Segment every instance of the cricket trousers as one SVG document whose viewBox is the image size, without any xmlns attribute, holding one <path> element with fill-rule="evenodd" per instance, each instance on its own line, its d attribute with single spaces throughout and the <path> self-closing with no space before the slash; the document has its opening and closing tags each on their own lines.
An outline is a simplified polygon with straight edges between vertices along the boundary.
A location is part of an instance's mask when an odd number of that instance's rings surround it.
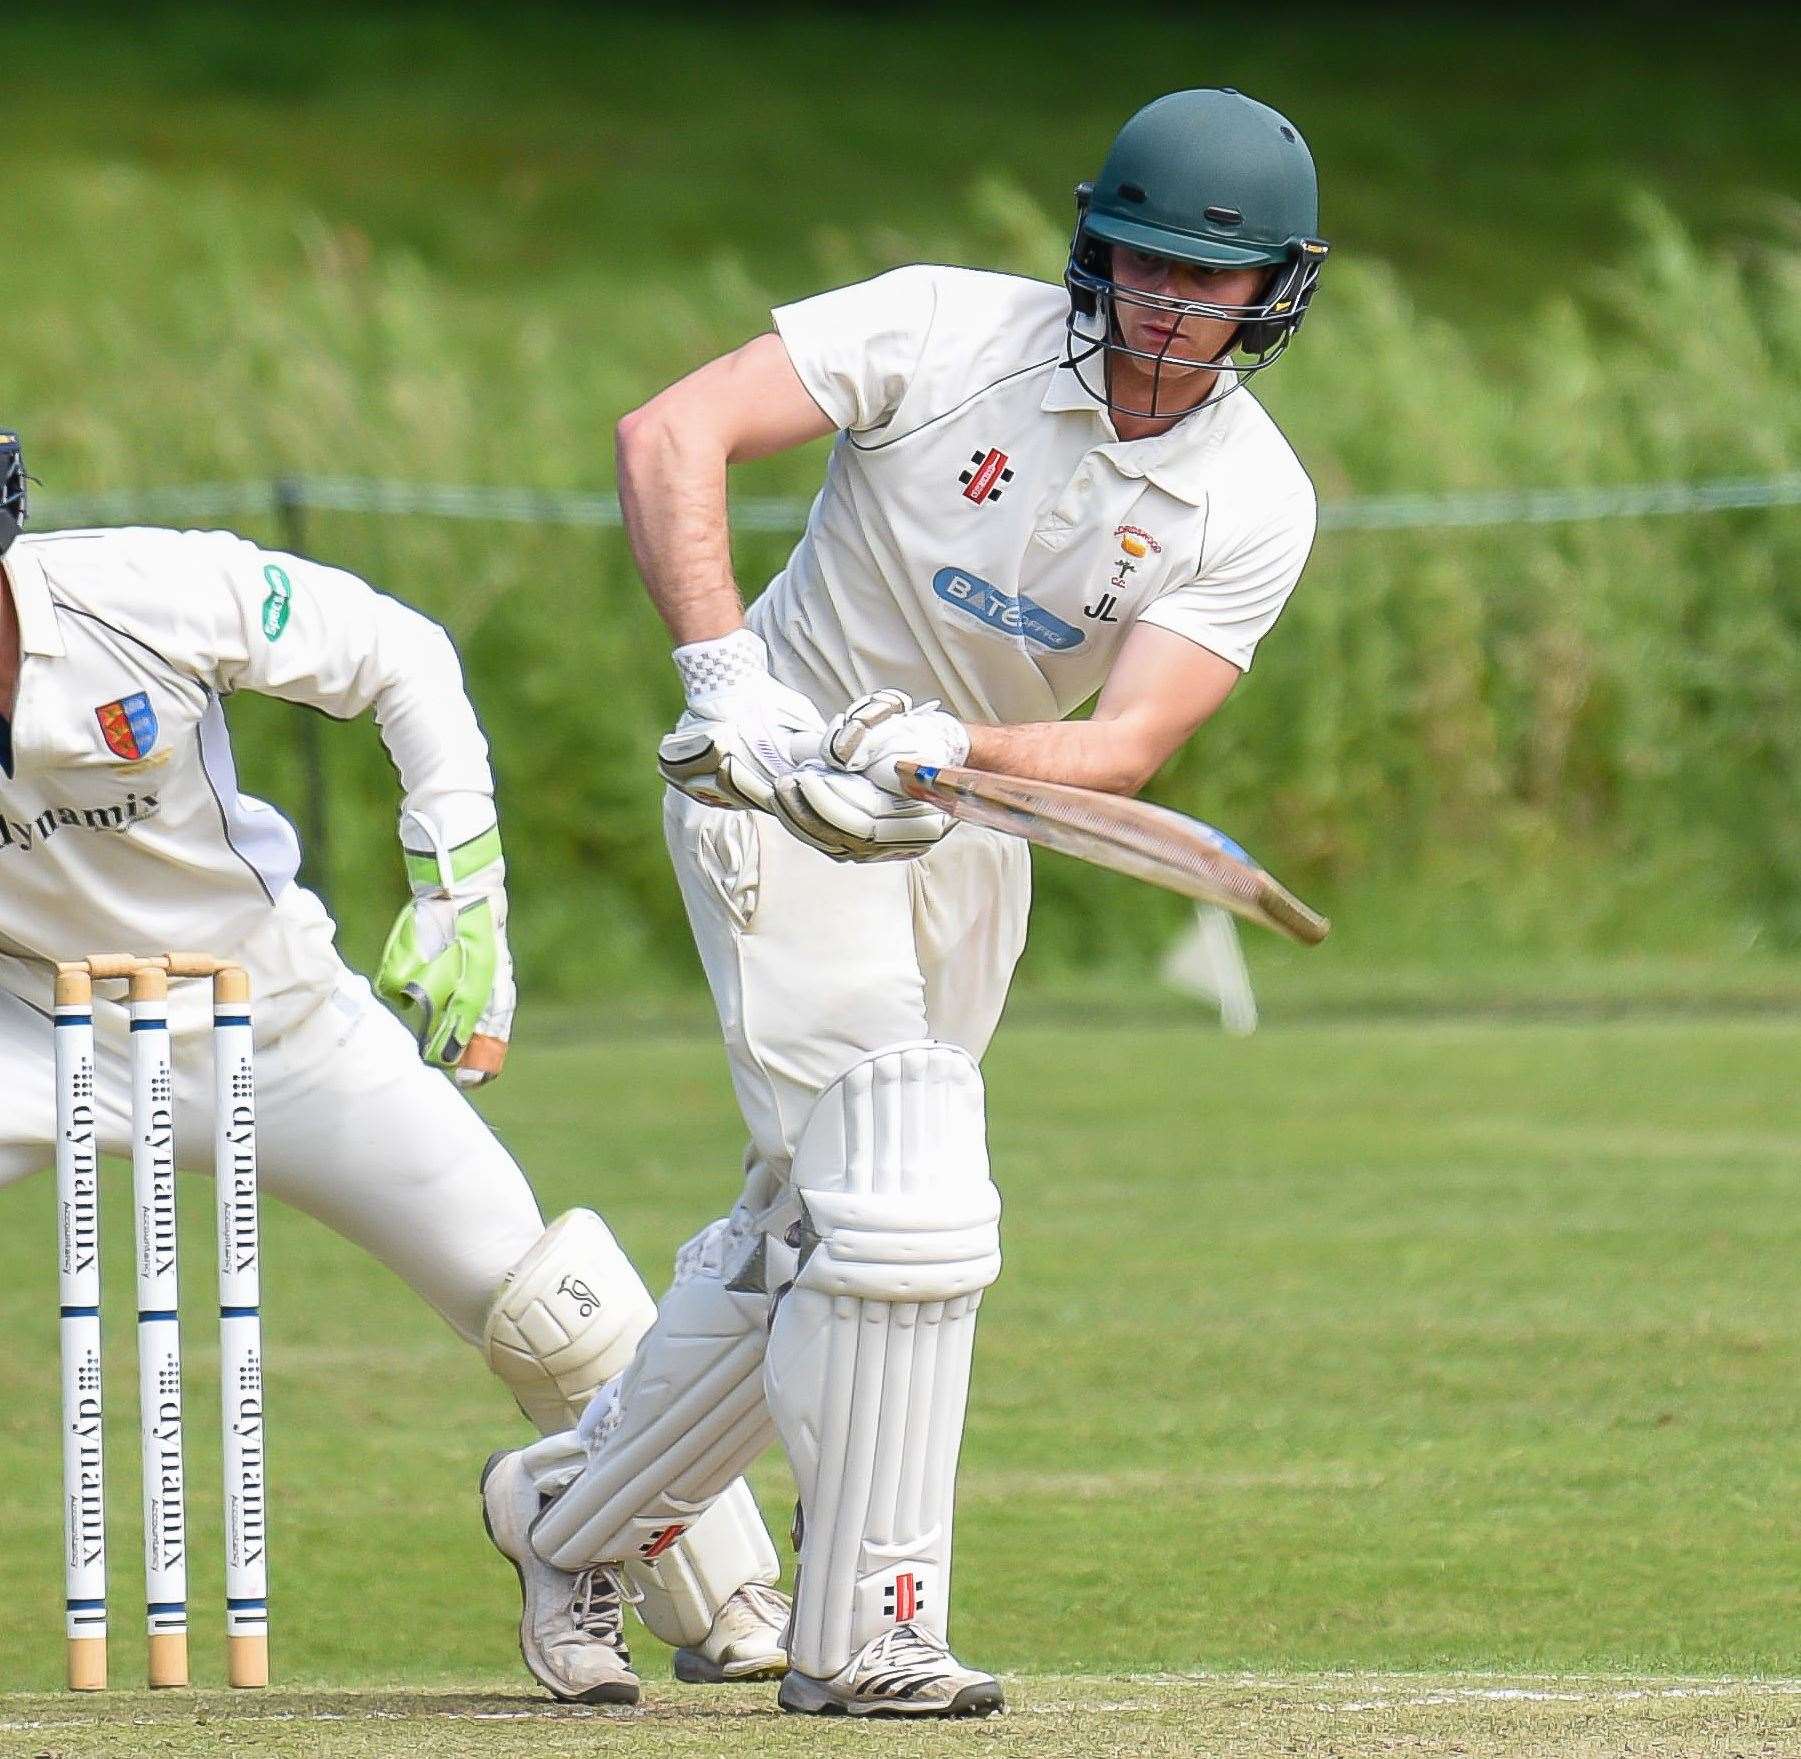
<svg viewBox="0 0 1801 1759">
<path fill-rule="evenodd" d="M 962 824 L 927 854 L 909 862 L 838 863 L 803 844 L 767 814 L 710 808 L 672 789 L 665 796 L 665 834 L 691 926 L 721 1023 L 735 1094 L 751 1138 L 741 1208 L 758 1216 L 780 1199 L 797 1139 L 822 1092 L 856 1060 L 895 1044 L 932 1037 L 962 1047 L 979 1060 L 993 1035 L 1026 934 L 1031 889 L 1028 848 L 1017 838 Z"/>
</svg>

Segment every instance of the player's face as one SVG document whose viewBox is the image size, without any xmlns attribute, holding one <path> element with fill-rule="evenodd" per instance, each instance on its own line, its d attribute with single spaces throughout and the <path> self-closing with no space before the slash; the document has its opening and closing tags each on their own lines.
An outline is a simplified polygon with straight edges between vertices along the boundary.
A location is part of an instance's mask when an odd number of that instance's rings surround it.
<svg viewBox="0 0 1801 1759">
<path fill-rule="evenodd" d="M 1131 297 L 1136 292 L 1162 299 L 1234 306 L 1256 303 L 1270 270 L 1262 267 L 1221 268 L 1182 262 L 1147 252 L 1116 245 L 1112 251 L 1113 313 L 1125 346 L 1166 361 L 1165 374 L 1180 372 L 1177 361 L 1210 362 L 1227 347 L 1239 325 L 1233 320 L 1178 313 Z M 1140 370 L 1150 370 L 1147 362 L 1133 362 Z"/>
</svg>

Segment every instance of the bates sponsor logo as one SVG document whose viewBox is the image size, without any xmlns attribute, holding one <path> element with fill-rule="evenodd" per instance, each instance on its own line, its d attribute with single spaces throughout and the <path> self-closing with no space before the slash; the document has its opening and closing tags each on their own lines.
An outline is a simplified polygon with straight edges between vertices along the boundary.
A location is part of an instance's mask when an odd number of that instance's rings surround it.
<svg viewBox="0 0 1801 1759">
<path fill-rule="evenodd" d="M 1078 646 L 1086 639 L 1084 633 L 1024 595 L 1010 595 L 958 567 L 941 568 L 932 579 L 933 591 L 938 598 L 1002 635 L 1056 651 L 1065 651 Z"/>
</svg>

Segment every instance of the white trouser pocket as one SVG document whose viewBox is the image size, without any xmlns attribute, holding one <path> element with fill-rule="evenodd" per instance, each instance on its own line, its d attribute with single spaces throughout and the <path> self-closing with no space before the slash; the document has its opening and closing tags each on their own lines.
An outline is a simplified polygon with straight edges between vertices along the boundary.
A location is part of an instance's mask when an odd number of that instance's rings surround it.
<svg viewBox="0 0 1801 1759">
<path fill-rule="evenodd" d="M 760 815 L 749 811 L 713 808 L 688 801 L 697 866 L 740 930 L 748 930 L 756 913 L 760 891 Z"/>
</svg>

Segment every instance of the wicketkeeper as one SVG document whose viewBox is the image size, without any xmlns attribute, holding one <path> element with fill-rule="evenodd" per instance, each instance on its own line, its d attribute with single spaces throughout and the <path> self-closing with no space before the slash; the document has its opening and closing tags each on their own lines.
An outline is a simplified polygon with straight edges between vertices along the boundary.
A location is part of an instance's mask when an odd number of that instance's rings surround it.
<svg viewBox="0 0 1801 1759">
<path fill-rule="evenodd" d="M 643 1283 L 597 1214 L 577 1208 L 546 1227 L 525 1175 L 461 1092 L 495 1073 L 515 1009 L 502 852 L 485 743 L 444 630 L 349 574 L 220 533 L 127 529 L 21 535 L 27 484 L 16 435 L 0 432 L 0 1186 L 50 1165 L 53 1149 L 52 974 L 56 961 L 92 953 L 207 950 L 247 967 L 254 985 L 262 1180 L 269 1191 L 360 1245 L 406 1280 L 486 1360 L 542 1432 L 563 1431 L 626 1364 L 656 1311 Z M 238 792 L 222 700 L 239 689 L 269 694 L 344 718 L 373 712 L 403 784 L 400 835 L 413 896 L 391 933 L 376 983 L 383 995 L 417 1010 L 418 1043 L 337 955 L 326 909 L 295 880 L 301 854 L 292 826 L 271 807 Z M 784 1667 L 777 1557 L 748 1489 L 740 1482 L 652 1560 L 629 1560 L 629 1595 L 691 1679 L 766 1677 Z M 523 1554 L 530 1608 L 520 1638 L 530 1671 L 559 1698 L 636 1702 L 615 1572 L 563 1572 Z M 204 1167 L 212 1134 L 206 990 L 178 984 L 171 999 L 181 1149 Z M 130 1152 L 128 1017 L 121 986 L 103 986 L 94 1008 L 102 1148 Z M 486 1512 L 504 1546 L 538 1511 L 527 1484 L 519 1501 L 490 1494 Z"/>
<path fill-rule="evenodd" d="M 999 1195 L 990 1177 L 978 1067 L 1027 932 L 1028 868 L 1024 846 L 902 798 L 896 763 L 956 764 L 1134 793 L 1229 695 L 1296 584 L 1315 532 L 1315 497 L 1300 464 L 1244 382 L 1283 353 L 1308 307 L 1322 262 L 1314 165 L 1299 132 L 1276 111 L 1230 90 L 1167 95 L 1124 125 L 1094 185 L 1082 187 L 1064 286 L 956 268 L 913 266 L 776 311 L 773 332 L 700 369 L 627 418 L 618 430 L 621 495 L 640 572 L 673 637 L 689 710 L 661 748 L 668 844 L 721 1022 L 751 1143 L 744 1188 L 731 1214 L 693 1241 L 621 1387 L 596 1399 L 575 1436 L 525 1449 L 522 1468 L 555 1499 L 533 1527 L 531 1553 L 566 1569 L 630 1559 L 694 1522 L 776 1435 L 798 1479 L 798 1578 L 780 1703 L 798 1712 L 946 1716 L 999 1710 L 1000 1686 L 948 1648 L 953 1497 L 978 1303 L 999 1272 Z M 803 539 L 747 615 L 729 565 L 726 469 L 836 431 L 838 438 Z M 1063 719 L 1099 693 L 1090 719 Z"/>
</svg>

